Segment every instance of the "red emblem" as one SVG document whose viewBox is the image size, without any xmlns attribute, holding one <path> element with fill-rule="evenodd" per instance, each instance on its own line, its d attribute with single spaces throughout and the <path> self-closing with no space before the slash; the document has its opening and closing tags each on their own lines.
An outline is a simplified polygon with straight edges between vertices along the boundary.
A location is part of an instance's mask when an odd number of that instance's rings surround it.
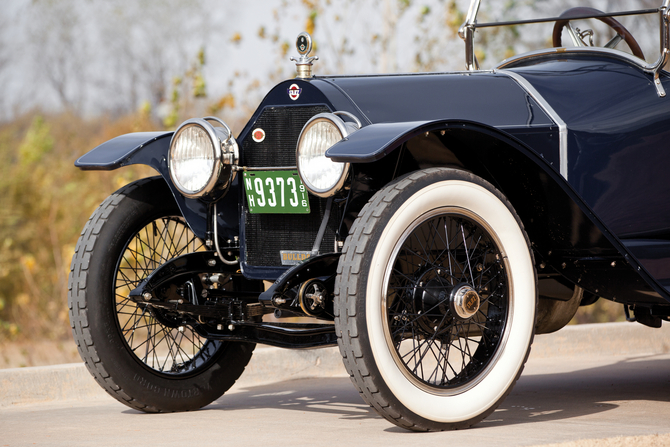
<svg viewBox="0 0 670 447">
<path fill-rule="evenodd" d="M 257 128 L 252 131 L 252 138 L 255 142 L 259 143 L 263 141 L 264 141 L 266 135 L 264 130 L 260 128 Z"/>
<path fill-rule="evenodd" d="M 294 101 L 298 99 L 301 93 L 302 89 L 296 84 L 292 84 L 288 89 L 288 94 L 290 98 Z"/>
</svg>

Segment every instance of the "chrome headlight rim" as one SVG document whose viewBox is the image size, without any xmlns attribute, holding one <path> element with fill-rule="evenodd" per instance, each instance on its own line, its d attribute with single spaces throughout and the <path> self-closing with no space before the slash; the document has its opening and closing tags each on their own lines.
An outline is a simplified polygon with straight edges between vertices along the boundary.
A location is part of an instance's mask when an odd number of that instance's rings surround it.
<svg viewBox="0 0 670 447">
<path fill-rule="evenodd" d="M 314 195 L 323 198 L 327 198 L 332 196 L 342 189 L 348 175 L 350 167 L 350 163 L 333 162 L 342 166 L 342 171 L 337 181 L 327 188 L 318 188 L 309 181 L 301 168 L 300 157 L 300 150 L 304 135 L 312 126 L 321 121 L 325 121 L 335 125 L 339 132 L 341 137 L 339 141 L 345 138 L 360 127 L 360 122 L 352 115 L 347 112 L 325 112 L 314 115 L 303 127 L 299 136 L 296 148 L 296 162 L 300 178 L 308 191 Z M 346 123 L 336 114 L 345 114 L 356 119 L 358 127 L 352 123 Z M 325 153 L 332 145 L 323 151 L 323 157 L 325 157 Z"/>
<path fill-rule="evenodd" d="M 235 178 L 236 172 L 235 167 L 239 160 L 239 149 L 230 129 L 223 121 L 215 117 L 207 117 L 203 118 L 194 118 L 184 121 L 173 134 L 168 151 L 168 169 L 171 180 L 179 192 L 187 198 L 203 198 L 218 191 L 225 192 Z M 181 132 L 192 126 L 197 126 L 207 134 L 213 153 L 213 165 L 207 181 L 199 190 L 193 190 L 185 187 L 176 176 L 173 158 L 173 147 Z M 208 121 L 215 121 L 221 124 L 222 128 L 212 126 Z M 220 193 L 213 198 L 219 198 L 224 195 Z"/>
</svg>

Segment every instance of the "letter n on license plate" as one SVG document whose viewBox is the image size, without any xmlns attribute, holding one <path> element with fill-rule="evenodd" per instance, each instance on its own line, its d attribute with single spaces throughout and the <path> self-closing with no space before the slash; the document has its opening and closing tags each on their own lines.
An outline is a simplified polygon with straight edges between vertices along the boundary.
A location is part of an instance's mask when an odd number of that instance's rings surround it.
<svg viewBox="0 0 670 447">
<path fill-rule="evenodd" d="M 310 213 L 308 194 L 296 170 L 282 170 L 280 171 L 245 171 L 243 176 L 247 201 L 247 208 L 250 213 L 299 214 L 306 214 Z"/>
</svg>

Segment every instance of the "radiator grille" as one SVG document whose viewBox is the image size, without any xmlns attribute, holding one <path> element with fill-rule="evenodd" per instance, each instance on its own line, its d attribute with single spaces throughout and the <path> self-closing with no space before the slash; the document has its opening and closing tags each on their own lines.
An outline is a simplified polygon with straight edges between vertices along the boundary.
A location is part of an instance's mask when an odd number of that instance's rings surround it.
<svg viewBox="0 0 670 447">
<path fill-rule="evenodd" d="M 319 113 L 329 112 L 328 108 L 324 106 L 296 107 L 278 107 L 266 108 L 255 123 L 253 128 L 261 128 L 266 132 L 266 139 L 258 144 L 249 135 L 243 142 L 242 149 L 243 165 L 251 167 L 277 167 L 296 166 L 295 151 L 298 138 L 303 127 L 310 118 Z"/>
<path fill-rule="evenodd" d="M 326 209 L 326 200 L 310 195 L 310 215 L 276 214 L 250 214 L 244 205 L 245 225 L 245 261 L 249 266 L 281 266 L 280 250 L 310 251 L 313 245 Z M 242 158 L 244 166 L 255 167 L 275 167 L 296 166 L 295 149 L 300 132 L 307 121 L 316 114 L 329 111 L 327 106 L 303 106 L 266 108 L 254 125 L 253 129 L 260 128 L 265 131 L 266 136 L 264 141 L 257 143 L 249 135 L 242 143 Z M 322 241 L 320 252 L 330 252 L 334 250 L 335 234 L 340 218 L 337 206 L 331 212 L 327 230 Z"/>
</svg>

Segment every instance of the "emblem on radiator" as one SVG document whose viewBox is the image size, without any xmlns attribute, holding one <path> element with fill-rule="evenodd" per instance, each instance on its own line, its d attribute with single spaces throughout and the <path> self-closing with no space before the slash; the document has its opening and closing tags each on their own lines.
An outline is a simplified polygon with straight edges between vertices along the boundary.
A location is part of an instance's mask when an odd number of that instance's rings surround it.
<svg viewBox="0 0 670 447">
<path fill-rule="evenodd" d="M 252 131 L 252 138 L 255 142 L 260 143 L 265 140 L 266 135 L 265 131 L 261 128 L 257 128 Z"/>
<path fill-rule="evenodd" d="M 302 89 L 296 84 L 291 84 L 291 85 L 288 89 L 288 94 L 290 98 L 294 101 L 298 99 L 301 93 Z"/>
<path fill-rule="evenodd" d="M 301 251 L 281 250 L 280 252 L 282 265 L 296 265 L 300 263 L 311 256 L 311 251 Z"/>
</svg>

